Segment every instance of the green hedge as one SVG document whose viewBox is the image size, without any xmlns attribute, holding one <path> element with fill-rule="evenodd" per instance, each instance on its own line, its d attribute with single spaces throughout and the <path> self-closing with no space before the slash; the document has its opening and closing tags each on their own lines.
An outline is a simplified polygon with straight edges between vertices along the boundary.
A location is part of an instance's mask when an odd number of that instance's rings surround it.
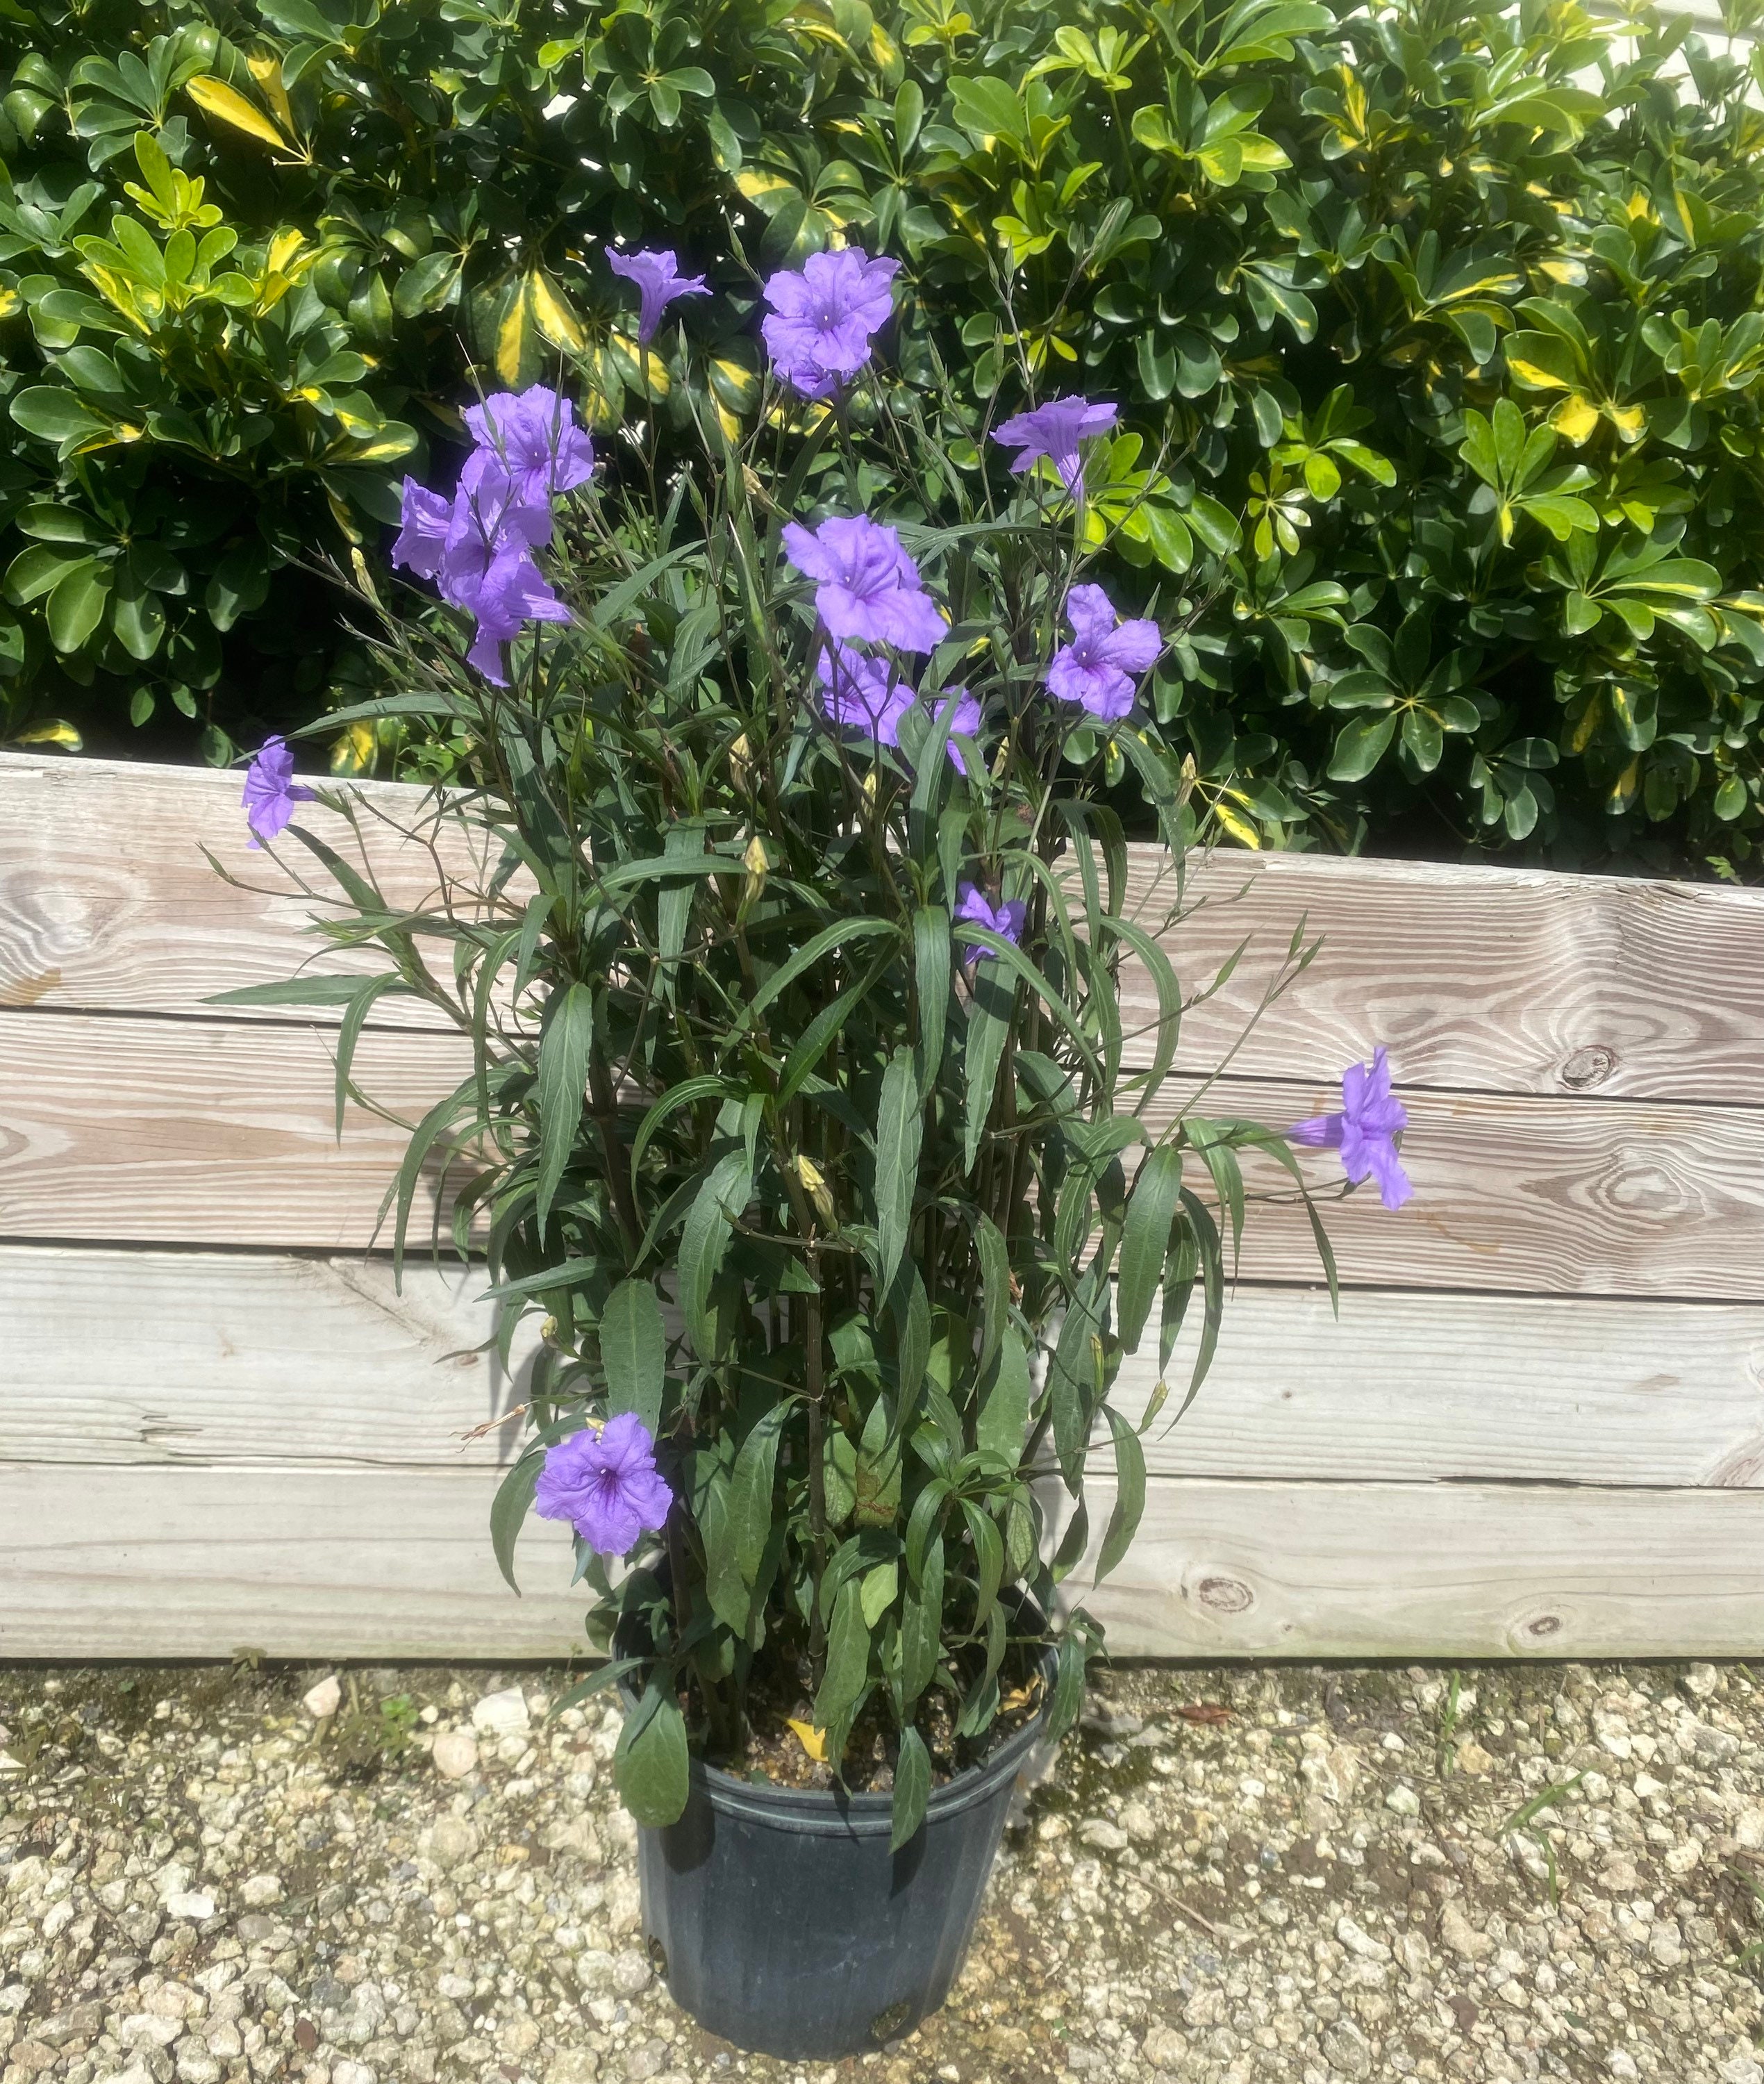
<svg viewBox="0 0 1764 2084">
<path fill-rule="evenodd" d="M 1341 16 L 1311 0 L 1047 7 L 1009 0 L 642 1 L 591 14 L 561 0 L 0 2 L 11 70 L 0 138 L 11 182 L 0 209 L 0 338 L 11 421 L 0 687 L 15 738 L 66 714 L 103 742 L 188 717 L 206 757 L 359 691 L 365 669 L 314 561 L 379 557 L 398 478 L 445 470 L 471 384 L 522 384 L 567 363 L 606 428 L 642 405 L 625 299 L 597 252 L 603 241 L 675 244 L 722 292 L 687 309 L 691 362 L 655 368 L 652 410 L 686 424 L 679 386 L 704 383 L 734 418 L 756 403 L 755 275 L 840 237 L 900 256 L 907 288 L 893 354 L 934 413 L 945 385 L 1015 410 L 1030 385 L 1118 399 L 1124 413 L 1098 502 L 1131 523 L 1139 592 L 1180 635 L 1155 696 L 1229 830 L 1267 845 L 1547 848 L 1557 861 L 1746 862 L 1763 834 L 1758 683 L 1764 669 L 1758 401 L 1764 376 L 1764 125 L 1745 102 L 1749 70 L 1650 12 L 1619 30 L 1566 4 L 1485 11 L 1441 0 Z M 339 744 L 341 766 L 391 756 L 358 735 Z"/>
</svg>

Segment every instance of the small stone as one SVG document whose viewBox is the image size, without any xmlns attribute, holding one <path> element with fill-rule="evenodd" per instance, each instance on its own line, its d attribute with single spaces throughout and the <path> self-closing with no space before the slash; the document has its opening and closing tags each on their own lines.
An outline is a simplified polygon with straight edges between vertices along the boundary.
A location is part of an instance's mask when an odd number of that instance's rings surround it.
<svg viewBox="0 0 1764 2084">
<path fill-rule="evenodd" d="M 332 2084 L 377 2084 L 376 2072 L 367 2065 L 351 2060 L 342 2060 L 333 2065 L 331 2073 Z"/>
<path fill-rule="evenodd" d="M 647 2081 L 658 2078 L 665 2066 L 666 2056 L 661 2043 L 649 2043 L 630 2051 L 623 2056 L 624 2075 L 633 2084 L 647 2084 Z"/>
<path fill-rule="evenodd" d="M 1478 1777 L 1485 1775 L 1494 1770 L 1498 1762 L 1495 1756 L 1474 1739 L 1467 1739 L 1456 1747 L 1454 1758 L 1457 1768 L 1466 1774 Z"/>
<path fill-rule="evenodd" d="M 1680 1742 L 1684 1742 L 1687 1735 L 1695 1758 L 1706 1766 L 1729 1764 L 1738 1754 L 1741 1748 L 1740 1739 L 1727 1731 L 1693 1722 L 1687 1730 L 1680 1730 Z"/>
<path fill-rule="evenodd" d="M 1391 1949 L 1371 1938 L 1352 1918 L 1344 1915 L 1337 1921 L 1335 1933 L 1336 1939 L 1351 1952 L 1363 1959 L 1387 1963 L 1391 1958 Z"/>
<path fill-rule="evenodd" d="M 445 1815 L 437 1820 L 421 1841 L 421 1849 L 434 1863 L 444 1870 L 451 1870 L 473 1857 L 480 1845 L 478 1832 L 467 1819 Z"/>
<path fill-rule="evenodd" d="M 628 1997 L 637 1995 L 648 1988 L 654 1979 L 654 1971 L 645 1955 L 633 1949 L 620 1953 L 614 1960 L 611 1977 L 612 1987 L 617 1994 Z"/>
<path fill-rule="evenodd" d="M 469 1732 L 461 1730 L 450 1730 L 437 1735 L 431 1751 L 431 1760 L 436 1772 L 446 1780 L 460 1780 L 470 1775 L 477 1766 L 479 1756 L 476 1741 Z"/>
<path fill-rule="evenodd" d="M 1131 1802 L 1124 1807 L 1121 1814 L 1121 1823 L 1131 1837 L 1142 1844 L 1155 1843 L 1162 1835 L 1157 1820 L 1149 1805 L 1142 1802 Z"/>
<path fill-rule="evenodd" d="M 543 2073 L 544 2084 L 595 2084 L 599 2074 L 599 2056 L 595 2051 L 586 2048 L 560 2052 Z"/>
<path fill-rule="evenodd" d="M 1613 2078 L 1627 2080 L 1637 2079 L 1640 2073 L 1634 2061 L 1624 2049 L 1613 2048 L 1607 2056 L 1605 2067 Z"/>
<path fill-rule="evenodd" d="M 615 1960 L 611 1953 L 599 1950 L 589 1950 L 576 1958 L 575 1971 L 578 1984 L 585 1997 L 611 1994 L 615 1986 Z"/>
<path fill-rule="evenodd" d="M 302 1696 L 302 1705 L 307 1713 L 319 1721 L 335 1716 L 341 1704 L 341 1689 L 340 1678 L 333 1672 L 319 1681 Z"/>
<path fill-rule="evenodd" d="M 1449 1899 L 1442 1906 L 1440 1916 L 1440 1941 L 1449 1951 L 1464 1959 L 1474 1961 L 1487 1959 L 1493 1951 L 1493 1941 L 1472 1926 L 1461 1904 L 1455 1899 Z"/>
<path fill-rule="evenodd" d="M 125 2048 L 147 2044 L 157 2048 L 168 2048 L 184 2031 L 184 2023 L 180 2018 L 161 2017 L 143 2012 L 125 2017 L 116 2032 Z"/>
<path fill-rule="evenodd" d="M 1174 2069 L 1187 2058 L 1190 2044 L 1186 2036 L 1166 2025 L 1160 2023 L 1153 2026 L 1145 2035 L 1143 2050 L 1146 2061 L 1157 2069 Z"/>
<path fill-rule="evenodd" d="M 531 1724 L 525 1695 L 518 1686 L 510 1687 L 480 1698 L 472 1710 L 472 1718 L 475 1730 L 501 1737 L 528 1733 Z"/>
<path fill-rule="evenodd" d="M 1719 2067 L 1717 2073 L 1722 2084 L 1764 2084 L 1764 2067 L 1750 2056 L 1741 2054 L 1728 2060 Z"/>
<path fill-rule="evenodd" d="M 215 1899 L 210 1895 L 198 1891 L 184 1891 L 167 1897 L 164 1905 L 165 1912 L 171 1917 L 200 1922 L 214 1916 L 217 1907 Z"/>
<path fill-rule="evenodd" d="M 1415 1790 L 1406 1783 L 1398 1782 L 1385 1798 L 1385 1807 L 1400 1815 L 1413 1818 L 1420 1814 L 1420 1802 Z"/>
<path fill-rule="evenodd" d="M 1741 1810 L 1735 1819 L 1732 1836 L 1741 1847 L 1751 1850 L 1764 1849 L 1764 1808 L 1749 1807 Z"/>
<path fill-rule="evenodd" d="M 1705 1662 L 1690 1664 L 1681 1681 L 1685 1691 L 1698 1700 L 1707 1700 L 1715 1693 L 1720 1683 L 1720 1675 L 1715 1667 Z"/>
<path fill-rule="evenodd" d="M 1370 2077 L 1373 2068 L 1373 2050 L 1363 2035 L 1346 2019 L 1337 2021 L 1322 2035 L 1319 2044 L 1325 2058 L 1339 2073 L 1356 2080 Z"/>
<path fill-rule="evenodd" d="M 272 1873 L 258 1873 L 249 1876 L 241 1885 L 239 1891 L 240 1900 L 248 1906 L 260 1908 L 279 1902 L 283 1896 L 283 1885 L 280 1876 Z"/>
<path fill-rule="evenodd" d="M 179 2052 L 176 2061 L 176 2074 L 180 2084 L 219 2084 L 224 2073 L 221 2064 L 207 2048 L 193 2041 L 187 2040 Z"/>
<path fill-rule="evenodd" d="M 1118 1826 L 1102 1819 L 1092 1819 L 1081 1825 L 1078 1835 L 1081 1842 L 1098 1849 L 1116 1851 L 1125 1849 L 1129 1842 L 1127 1834 Z"/>
<path fill-rule="evenodd" d="M 1692 1840 L 1670 1849 L 1665 1856 L 1664 1865 L 1669 1874 L 1680 1879 L 1688 1875 L 1701 1860 L 1703 1848 L 1698 1841 Z"/>
</svg>

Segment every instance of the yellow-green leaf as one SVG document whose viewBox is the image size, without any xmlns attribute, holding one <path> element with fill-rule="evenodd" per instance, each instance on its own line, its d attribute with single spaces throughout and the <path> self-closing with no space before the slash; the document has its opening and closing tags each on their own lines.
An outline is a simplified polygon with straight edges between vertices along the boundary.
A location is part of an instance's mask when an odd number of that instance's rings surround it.
<svg viewBox="0 0 1764 2084">
<path fill-rule="evenodd" d="M 542 269 L 535 266 L 527 277 L 524 292 L 534 322 L 544 337 L 560 348 L 578 353 L 585 346 L 586 336 L 572 307 L 565 301 Z"/>
<path fill-rule="evenodd" d="M 279 151 L 290 152 L 294 149 L 281 131 L 240 92 L 214 75 L 201 74 L 187 83 L 189 96 L 205 115 Z"/>
</svg>

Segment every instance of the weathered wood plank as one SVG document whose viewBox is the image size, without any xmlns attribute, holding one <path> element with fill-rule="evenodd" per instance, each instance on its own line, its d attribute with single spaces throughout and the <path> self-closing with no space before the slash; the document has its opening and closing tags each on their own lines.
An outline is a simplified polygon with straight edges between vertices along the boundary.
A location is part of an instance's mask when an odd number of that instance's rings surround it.
<svg viewBox="0 0 1764 2084">
<path fill-rule="evenodd" d="M 536 1523 L 521 1544 L 518 1565 L 526 1596 L 518 1599 L 501 1581 L 492 1557 L 486 1517 L 497 1476 L 489 1469 L 137 1468 L 0 1464 L 0 1658 L 223 1656 L 243 1646 L 278 1657 L 556 1658 L 585 1651 L 583 1592 L 568 1588 L 573 1561 L 566 1531 Z"/>
<path fill-rule="evenodd" d="M 1336 1323 L 1322 1294 L 1243 1285 L 1233 1298 L 1212 1374 L 1179 1426 L 1157 1421 L 1144 1444 L 1153 1473 L 1318 1480 L 1474 1479 L 1667 1486 L 1746 1486 L 1764 1482 L 1764 1308 L 1353 1291 Z M 460 1437 L 520 1402 L 532 1328 L 508 1376 L 478 1346 L 491 1328 L 482 1273 L 410 1268 L 400 1295 L 383 1258 L 0 1246 L 0 1329 L 6 1356 L 6 1395 L 0 1398 L 0 1461 L 100 1464 L 461 1465 L 508 1459 L 519 1442 L 518 1422 L 470 1442 Z M 1136 1419 L 1154 1387 L 1155 1349 L 1126 1361 L 1113 1401 Z M 1170 1369 L 1177 1408 L 1192 1353 L 1187 1336 Z"/>
<path fill-rule="evenodd" d="M 0 1012 L 0 1238 L 336 1247 L 366 1244 L 404 1142 L 392 1125 L 352 1108 L 341 1147 L 334 1142 L 331 1062 L 325 1031 L 283 1024 L 225 1023 Z M 1325 1211 L 1344 1280 L 1373 1286 L 1743 1300 L 1764 1299 L 1764 1110 L 1415 1093 L 1405 1154 L 1418 1191 L 1414 1203 L 1391 1216 L 1364 1192 Z M 357 1079 L 369 1095 L 411 1120 L 466 1073 L 469 1061 L 458 1038 L 383 1031 L 364 1038 Z M 1252 1210 L 1242 1271 L 1251 1280 L 1312 1281 L 1318 1265 L 1302 1210 L 1285 1203 Z M 1330 1103 L 1328 1086 L 1231 1078 L 1207 1095 L 1206 1111 L 1281 1125 Z M 1271 1163 L 1251 1158 L 1252 1184 L 1281 1192 L 1286 1177 Z M 1305 1162 L 1319 1188 L 1339 1180 L 1335 1159 L 1321 1152 Z M 1152 1117 L 1162 1122 L 1189 1087 L 1171 1083 Z"/>
<path fill-rule="evenodd" d="M 1187 989 L 1199 989 L 1246 935 L 1253 943 L 1237 976 L 1185 1023 L 1181 1063 L 1199 1072 L 1231 1046 L 1301 916 L 1326 941 L 1326 954 L 1257 1027 L 1234 1066 L 1243 1075 L 1312 1078 L 1386 1040 L 1407 1082 L 1470 1091 L 1764 1103 L 1764 892 L 1478 867 L 1221 852 L 1193 865 L 1187 899 L 1205 900 L 1172 935 L 1171 952 Z M 279 873 L 246 845 L 236 776 L 155 767 L 0 756 L 0 1002 L 57 1009 L 194 1012 L 209 993 L 286 975 L 311 947 L 298 933 L 306 900 L 270 893 Z M 434 887 L 427 858 L 407 848 L 378 857 L 397 895 L 420 904 Z M 1166 865 L 1158 849 L 1133 849 L 1129 879 L 1149 921 L 1161 918 L 1169 900 L 1151 886 Z M 1124 979 L 1123 1012 L 1130 1028 L 1156 1015 L 1142 977 Z M 369 801 L 407 816 L 422 792 L 374 784 Z M 214 875 L 202 845 L 264 891 L 237 892 Z M 400 1001 L 386 1004 L 384 1024 L 422 1024 L 422 1010 Z"/>
<path fill-rule="evenodd" d="M 210 994 L 286 977 L 315 954 L 325 971 L 374 971 L 385 965 L 374 953 L 329 951 L 302 930 L 313 903 L 264 851 L 250 849 L 238 774 L 111 761 L 51 760 L 0 754 L 0 1006 L 201 1014 Z M 414 910 L 430 906 L 439 887 L 430 858 L 369 816 L 362 820 L 370 858 L 390 897 Z M 427 792 L 406 785 L 360 784 L 366 805 L 409 824 Z M 383 1001 L 376 1025 L 425 1027 L 440 1020 L 412 999 Z M 301 820 L 347 854 L 353 846 L 345 820 L 309 805 Z M 471 854 L 452 826 L 447 858 L 459 872 L 471 866 Z M 204 849 L 249 887 L 235 887 L 214 870 Z M 311 1020 L 311 1014 L 265 1009 L 252 1017 Z M 311 862 L 313 887 L 326 891 L 329 879 Z M 288 858 L 307 864 L 305 849 L 290 842 Z"/>
<path fill-rule="evenodd" d="M 1069 1582 L 1106 1625 L 1115 1654 L 1220 1658 L 1246 1657 L 1614 1658 L 1758 1655 L 1764 1638 L 1764 1491 L 1605 1489 L 1491 1485 L 1308 1484 L 1161 1480 L 1150 1485 L 1144 1523 L 1124 1563 L 1096 1592 L 1085 1594 L 1087 1564 Z M 1093 1529 L 1105 1526 L 1111 1501 L 1105 1484 L 1090 1498 Z"/>
<path fill-rule="evenodd" d="M 1547 1490 L 1529 1486 L 1162 1481 L 1153 1484 L 1145 1527 L 1126 1565 L 1091 1600 L 1118 1654 L 1237 1657 L 1757 1655 L 1764 1646 L 1764 1494 L 1752 1491 Z M 580 1646 L 581 1595 L 566 1591 L 569 1551 L 561 1531 L 535 1525 L 519 1552 L 527 1598 L 517 1601 L 495 1575 L 484 1521 L 490 1471 L 70 1468 L 0 1465 L 0 1657 L 214 1656 L 248 1644 L 275 1656 L 552 1657 Z"/>
<path fill-rule="evenodd" d="M 260 1463 L 338 1466 L 433 1463 L 451 1468 L 509 1459 L 521 1445 L 518 1420 L 471 1441 L 461 1438 L 519 1404 L 536 1333 L 530 1319 L 506 1370 L 483 1346 L 494 1329 L 482 1266 L 439 1271 L 426 1263 L 407 1266 L 400 1293 L 386 1258 L 0 1246 L 0 1342 L 6 1350 L 5 1391 L 0 1397 L 0 1462 L 194 1465 Z"/>
</svg>

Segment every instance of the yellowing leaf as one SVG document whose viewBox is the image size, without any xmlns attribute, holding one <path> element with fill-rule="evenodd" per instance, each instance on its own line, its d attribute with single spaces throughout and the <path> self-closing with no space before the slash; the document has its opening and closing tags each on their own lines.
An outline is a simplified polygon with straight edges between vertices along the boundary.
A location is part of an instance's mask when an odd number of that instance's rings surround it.
<svg viewBox="0 0 1764 2084">
<path fill-rule="evenodd" d="M 535 322 L 541 333 L 556 346 L 579 353 L 586 345 L 586 334 L 575 313 L 561 296 L 542 269 L 535 267 L 527 278 L 525 292 Z"/>
<path fill-rule="evenodd" d="M 1569 388 L 1567 379 L 1546 365 L 1527 359 L 1523 354 L 1509 349 L 1507 358 L 1509 369 L 1523 383 L 1536 389 L 1564 389 Z"/>
<path fill-rule="evenodd" d="M 0 286 L 0 319 L 10 318 L 23 308 L 23 301 L 19 292 L 15 288 Z"/>
<path fill-rule="evenodd" d="M 494 359 L 498 375 L 512 388 L 520 382 L 523 356 L 527 340 L 528 319 L 527 299 L 518 290 L 498 329 Z"/>
<path fill-rule="evenodd" d="M 1214 811 L 1218 822 L 1225 831 L 1242 845 L 1253 850 L 1260 850 L 1262 846 L 1261 836 L 1254 825 L 1242 816 L 1221 798 L 1214 803 Z"/>
<path fill-rule="evenodd" d="M 818 1763 L 827 1763 L 826 1731 L 804 1720 L 788 1718 L 788 1725 L 797 1737 L 808 1756 Z"/>
<path fill-rule="evenodd" d="M 377 742 L 372 726 L 359 720 L 349 725 L 332 746 L 329 771 L 336 774 L 360 774 L 370 770 L 377 752 Z"/>
<path fill-rule="evenodd" d="M 1550 425 L 1572 443 L 1578 444 L 1586 440 L 1598 426 L 1600 416 L 1597 410 L 1587 398 L 1576 394 L 1563 400 L 1550 416 Z"/>
<path fill-rule="evenodd" d="M 264 49 L 253 53 L 247 59 L 252 76 L 281 124 L 291 133 L 295 125 L 284 84 L 280 56 Z"/>
<path fill-rule="evenodd" d="M 742 431 L 740 421 L 719 402 L 715 405 L 719 423 L 724 433 L 732 443 L 740 439 Z"/>
<path fill-rule="evenodd" d="M 869 40 L 870 54 L 878 67 L 886 70 L 900 62 L 902 55 L 897 44 L 879 23 L 873 23 Z"/>
<path fill-rule="evenodd" d="M 1584 264 L 1576 260 L 1557 257 L 1546 260 L 1538 264 L 1539 272 L 1550 280 L 1563 286 L 1584 286 L 1587 280 L 1587 271 Z"/>
<path fill-rule="evenodd" d="M 289 273 L 291 265 L 302 252 L 305 244 L 303 235 L 298 229 L 286 228 L 276 234 L 269 248 L 264 264 L 266 273 L 285 274 Z"/>
<path fill-rule="evenodd" d="M 758 167 L 743 167 L 734 177 L 738 189 L 746 199 L 770 210 L 778 207 L 797 193 L 793 184 L 785 178 Z"/>
<path fill-rule="evenodd" d="M 188 91 L 199 108 L 210 118 L 282 152 L 294 153 L 294 147 L 278 129 L 239 91 L 215 76 L 203 74 L 188 82 Z"/>
<path fill-rule="evenodd" d="M 1624 440 L 1632 442 L 1640 437 L 1645 428 L 1645 411 L 1640 405 L 1624 407 L 1609 403 L 1605 408 L 1606 413 Z"/>
<path fill-rule="evenodd" d="M 72 752 L 81 751 L 83 742 L 81 735 L 71 724 L 60 719 L 49 719 L 19 735 L 12 743 L 20 744 L 52 743 Z"/>
</svg>

